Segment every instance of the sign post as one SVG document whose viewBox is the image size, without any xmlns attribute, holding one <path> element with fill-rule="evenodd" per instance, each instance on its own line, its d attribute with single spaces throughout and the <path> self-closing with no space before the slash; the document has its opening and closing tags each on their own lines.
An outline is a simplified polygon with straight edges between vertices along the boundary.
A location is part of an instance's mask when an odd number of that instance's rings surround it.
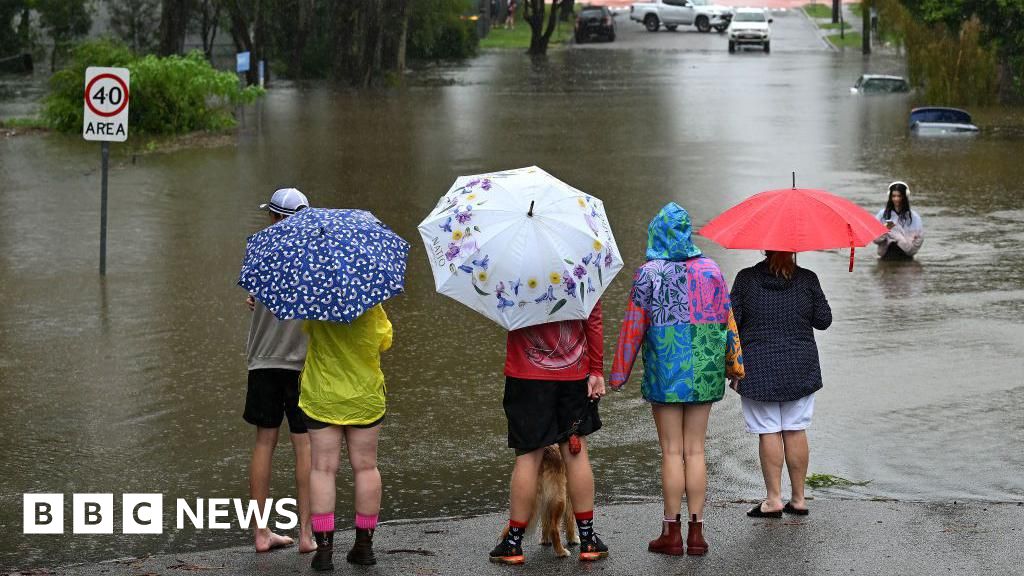
<svg viewBox="0 0 1024 576">
<path fill-rule="evenodd" d="M 122 68 L 88 67 L 85 76 L 83 138 L 89 141 L 101 141 L 101 220 L 100 243 L 100 275 L 106 275 L 107 200 L 109 153 L 109 142 L 126 142 L 128 131 L 128 105 L 130 97 L 129 83 L 129 70 Z"/>
</svg>

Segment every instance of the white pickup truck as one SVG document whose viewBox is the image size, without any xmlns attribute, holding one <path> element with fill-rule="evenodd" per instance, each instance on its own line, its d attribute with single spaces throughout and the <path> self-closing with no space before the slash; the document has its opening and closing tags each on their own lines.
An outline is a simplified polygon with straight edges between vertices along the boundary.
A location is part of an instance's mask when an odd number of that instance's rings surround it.
<svg viewBox="0 0 1024 576">
<path fill-rule="evenodd" d="M 672 32 L 680 25 L 695 25 L 700 32 L 708 32 L 713 28 L 719 32 L 724 32 L 728 27 L 734 11 L 727 7 L 712 4 L 707 0 L 652 0 L 633 4 L 630 8 L 630 19 L 644 24 L 648 31 L 655 32 L 662 26 Z"/>
</svg>

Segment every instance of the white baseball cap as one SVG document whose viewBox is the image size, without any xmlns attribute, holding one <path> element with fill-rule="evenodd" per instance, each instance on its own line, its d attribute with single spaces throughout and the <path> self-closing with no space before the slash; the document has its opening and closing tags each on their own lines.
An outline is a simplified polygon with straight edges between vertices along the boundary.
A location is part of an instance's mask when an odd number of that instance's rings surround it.
<svg viewBox="0 0 1024 576">
<path fill-rule="evenodd" d="M 267 210 L 281 215 L 288 216 L 295 214 L 299 210 L 309 206 L 306 196 L 296 188 L 285 188 L 275 191 L 269 203 L 260 205 L 260 210 Z"/>
</svg>

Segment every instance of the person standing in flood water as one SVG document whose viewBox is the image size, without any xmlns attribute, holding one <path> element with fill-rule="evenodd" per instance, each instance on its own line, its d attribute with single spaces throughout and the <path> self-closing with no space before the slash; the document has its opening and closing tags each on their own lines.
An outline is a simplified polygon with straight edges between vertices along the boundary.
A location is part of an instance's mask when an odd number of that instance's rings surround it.
<svg viewBox="0 0 1024 576">
<path fill-rule="evenodd" d="M 817 277 L 812 271 L 796 266 L 795 253 L 767 251 L 765 260 L 737 273 L 731 293 L 733 311 L 743 347 L 745 378 L 730 385 L 742 396 L 742 410 L 748 432 L 759 435 L 759 455 L 767 498 L 747 512 L 747 516 L 780 518 L 783 512 L 802 516 L 808 514 L 804 488 L 809 459 L 809 448 L 806 431 L 811 422 L 815 393 L 823 387 L 818 355 L 813 330 L 826 330 L 832 323 L 832 312 Z M 784 461 L 787 466 L 791 485 L 791 499 L 783 505 L 781 495 L 781 475 Z"/>
<path fill-rule="evenodd" d="M 662 482 L 664 514 L 660 536 L 649 543 L 648 551 L 670 555 L 684 555 L 680 510 L 682 499 L 685 495 L 688 512 L 688 530 L 685 553 L 689 555 L 704 555 L 709 548 L 703 534 L 703 516 L 706 488 L 705 437 L 712 404 L 723 398 L 726 379 L 742 379 L 744 375 L 742 353 L 725 280 L 717 264 L 692 243 L 690 217 L 682 207 L 670 202 L 649 224 L 646 262 L 636 273 L 618 343 L 610 379 L 611 389 L 618 390 L 626 383 L 642 344 L 644 369 L 642 395 L 651 405 L 662 453 Z"/>
<path fill-rule="evenodd" d="M 311 567 L 317 571 L 333 570 L 333 543 L 335 526 L 336 478 L 343 438 L 354 478 L 355 541 L 346 558 L 349 563 L 361 565 L 376 565 L 372 544 L 381 505 L 382 481 L 377 465 L 378 438 L 386 412 L 386 389 L 380 364 L 381 354 L 392 346 L 392 326 L 382 306 L 377 304 L 349 323 L 307 320 L 304 328 L 309 336 L 309 346 L 305 368 L 302 374 L 299 406 L 305 416 L 311 439 L 312 455 L 311 494 L 312 527 L 317 546 Z"/>
<path fill-rule="evenodd" d="M 594 530 L 594 478 L 588 455 L 586 436 L 602 428 L 597 403 L 606 392 L 603 374 L 603 329 L 601 303 L 598 299 L 587 320 L 571 320 L 542 324 L 511 331 L 507 334 L 506 377 L 503 404 L 508 424 L 508 447 L 515 449 L 516 458 L 510 484 L 510 518 L 505 535 L 488 556 L 491 562 L 514 565 L 525 562 L 522 544 L 538 489 L 538 478 L 546 446 L 557 444 L 564 464 L 568 491 L 580 538 L 579 560 L 590 561 L 607 557 L 608 549 Z M 555 272 L 552 284 L 561 284 L 561 280 Z"/>
<path fill-rule="evenodd" d="M 306 553 L 315 549 L 311 528 L 309 506 L 310 442 L 305 421 L 298 407 L 300 373 L 305 362 L 307 342 L 300 321 L 278 319 L 250 294 L 245 302 L 253 313 L 247 346 L 248 381 L 243 419 L 256 427 L 256 441 L 250 463 L 250 496 L 262 510 L 269 496 L 272 459 L 283 418 L 287 417 L 295 459 L 295 475 L 300 522 L 299 553 Z M 260 209 L 267 211 L 272 225 L 309 206 L 306 196 L 293 187 L 275 191 L 269 203 L 261 205 Z M 268 528 L 256 528 L 254 536 L 257 553 L 293 544 L 291 538 L 274 533 Z"/>
<path fill-rule="evenodd" d="M 907 260 L 912 259 L 922 246 L 924 240 L 923 223 L 919 215 L 910 208 L 909 188 L 905 182 L 895 181 L 888 186 L 888 199 L 886 205 L 876 216 L 890 231 L 875 240 L 879 257 L 884 260 Z"/>
</svg>

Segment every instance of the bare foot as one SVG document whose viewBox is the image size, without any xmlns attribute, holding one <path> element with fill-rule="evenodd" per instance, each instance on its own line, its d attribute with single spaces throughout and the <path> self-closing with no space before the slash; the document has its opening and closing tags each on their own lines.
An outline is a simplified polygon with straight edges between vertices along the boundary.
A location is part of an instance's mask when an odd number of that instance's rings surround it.
<svg viewBox="0 0 1024 576">
<path fill-rule="evenodd" d="M 300 533 L 299 537 L 298 552 L 302 554 L 313 552 L 318 548 L 312 536 L 312 533 Z"/>
<path fill-rule="evenodd" d="M 278 535 L 268 529 L 266 530 L 257 530 L 255 534 L 255 545 L 256 551 L 261 553 L 276 549 L 290 546 L 294 543 L 293 539 L 287 536 Z"/>
<path fill-rule="evenodd" d="M 783 509 L 783 505 L 781 500 L 774 502 L 770 500 L 766 500 L 762 502 L 760 509 L 764 513 L 769 513 L 778 512 Z"/>
</svg>

